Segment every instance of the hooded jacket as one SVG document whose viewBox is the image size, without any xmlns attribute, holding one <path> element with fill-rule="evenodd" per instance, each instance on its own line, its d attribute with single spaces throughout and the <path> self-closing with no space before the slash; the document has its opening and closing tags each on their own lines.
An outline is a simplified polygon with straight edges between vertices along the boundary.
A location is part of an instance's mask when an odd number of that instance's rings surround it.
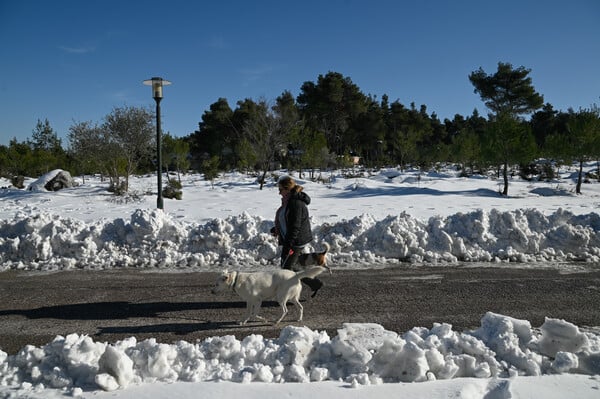
<svg viewBox="0 0 600 399">
<path fill-rule="evenodd" d="M 302 191 L 292 194 L 287 204 L 285 215 L 285 221 L 286 225 L 285 232 L 285 237 L 279 236 L 280 243 L 284 248 L 294 248 L 301 247 L 309 243 L 313 239 L 308 210 L 307 205 L 309 205 L 311 200 L 308 194 Z"/>
</svg>

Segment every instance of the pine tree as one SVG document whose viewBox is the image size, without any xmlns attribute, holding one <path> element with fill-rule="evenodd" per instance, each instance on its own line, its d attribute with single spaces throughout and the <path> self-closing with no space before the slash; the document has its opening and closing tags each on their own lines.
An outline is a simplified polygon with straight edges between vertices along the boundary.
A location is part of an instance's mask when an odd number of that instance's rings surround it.
<svg viewBox="0 0 600 399">
<path fill-rule="evenodd" d="M 511 64 L 499 62 L 497 73 L 489 75 L 480 68 L 469 75 L 469 79 L 475 88 L 474 92 L 479 94 L 485 104 L 493 113 L 490 118 L 492 128 L 485 134 L 492 135 L 487 141 L 488 145 L 488 153 L 493 161 L 501 163 L 503 172 L 504 184 L 503 195 L 508 195 L 508 168 L 511 163 L 522 161 L 524 150 L 533 158 L 531 143 L 532 135 L 530 131 L 524 130 L 519 121 L 521 115 L 528 114 L 543 106 L 543 97 L 535 91 L 531 79 L 528 75 L 532 71 L 521 67 L 514 69 Z"/>
</svg>

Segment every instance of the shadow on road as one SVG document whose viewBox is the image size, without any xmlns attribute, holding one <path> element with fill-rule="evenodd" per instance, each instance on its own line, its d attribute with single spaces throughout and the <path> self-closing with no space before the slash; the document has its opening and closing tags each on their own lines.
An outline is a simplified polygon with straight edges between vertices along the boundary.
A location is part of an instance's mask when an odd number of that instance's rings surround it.
<svg viewBox="0 0 600 399">
<path fill-rule="evenodd" d="M 230 330 L 238 329 L 243 330 L 248 329 L 250 326 L 254 328 L 268 326 L 271 324 L 262 324 L 253 323 L 250 325 L 240 325 L 238 321 L 222 321 L 216 322 L 208 321 L 199 323 L 172 323 L 136 326 L 99 327 L 96 335 L 101 336 L 107 334 L 124 334 L 128 335 L 155 334 L 168 333 L 176 335 L 186 335 L 204 331 L 225 329 Z"/>
<path fill-rule="evenodd" d="M 156 317 L 165 313 L 187 311 L 245 308 L 246 304 L 242 301 L 226 302 L 167 302 L 133 303 L 121 301 L 105 302 L 74 304 L 50 306 L 30 309 L 4 310 L 0 311 L 0 316 L 7 316 L 20 315 L 30 319 L 44 319 L 81 320 L 108 320 L 137 318 Z M 265 301 L 261 307 L 278 307 L 277 302 L 271 301 Z"/>
</svg>

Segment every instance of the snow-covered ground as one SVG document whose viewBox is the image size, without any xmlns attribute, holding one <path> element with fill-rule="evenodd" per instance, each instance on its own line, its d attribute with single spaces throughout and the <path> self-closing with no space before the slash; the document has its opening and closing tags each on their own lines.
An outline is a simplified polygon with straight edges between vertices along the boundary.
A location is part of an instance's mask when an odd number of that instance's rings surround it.
<svg viewBox="0 0 600 399">
<path fill-rule="evenodd" d="M 476 331 L 456 331 L 442 320 L 432 326 L 418 326 L 407 332 L 384 331 L 381 326 L 368 324 L 345 324 L 334 337 L 299 326 L 284 327 L 278 339 L 267 339 L 255 334 L 238 341 L 230 335 L 192 343 L 164 344 L 150 340 L 138 342 L 135 337 L 116 343 L 93 342 L 89 337 L 74 334 L 57 338 L 43 347 L 25 347 L 14 357 L 0 352 L 0 397 L 49 397 L 62 395 L 101 398 L 196 398 L 199 391 L 213 397 L 332 397 L 379 398 L 393 396 L 412 398 L 530 398 L 600 397 L 600 338 L 595 327 L 583 329 L 564 320 L 547 319 L 543 326 L 531 326 L 528 321 L 487 313 Z M 581 261 L 586 268 L 597 268 L 600 257 L 599 182 L 584 183 L 582 196 L 574 194 L 574 170 L 565 169 L 558 180 L 550 182 L 511 180 L 508 198 L 499 195 L 501 181 L 483 177 L 461 178 L 453 171 L 419 174 L 415 171 L 388 170 L 346 179 L 338 173 L 322 174 L 325 184 L 297 178 L 313 200 L 310 206 L 316 249 L 325 241 L 331 244 L 330 264 L 334 269 L 392 266 L 400 261 L 419 263 L 488 262 L 506 267 L 525 266 L 563 267 L 566 262 Z M 277 268 L 278 247 L 268 232 L 279 200 L 274 177 L 261 191 L 253 178 L 240 174 L 227 174 L 211 184 L 198 175 L 183 175 L 183 201 L 165 200 L 165 211 L 156 210 L 156 176 L 138 177 L 131 181 L 134 196 L 119 199 L 106 192 L 106 184 L 88 176 L 79 186 L 53 193 L 37 190 L 0 189 L 0 270 L 17 269 L 44 271 L 68 269 L 132 267 L 172 270 L 216 271 L 223 268 L 252 270 Z"/>
</svg>

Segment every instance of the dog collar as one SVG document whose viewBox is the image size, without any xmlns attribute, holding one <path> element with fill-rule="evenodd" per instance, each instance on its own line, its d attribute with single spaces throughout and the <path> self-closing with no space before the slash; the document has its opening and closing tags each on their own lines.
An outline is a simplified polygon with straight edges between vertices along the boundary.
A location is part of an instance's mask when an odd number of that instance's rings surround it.
<svg viewBox="0 0 600 399">
<path fill-rule="evenodd" d="M 237 272 L 235 272 L 235 275 L 233 283 L 231 286 L 231 288 L 234 292 L 235 290 L 235 285 L 236 285 L 239 273 Z"/>
</svg>

